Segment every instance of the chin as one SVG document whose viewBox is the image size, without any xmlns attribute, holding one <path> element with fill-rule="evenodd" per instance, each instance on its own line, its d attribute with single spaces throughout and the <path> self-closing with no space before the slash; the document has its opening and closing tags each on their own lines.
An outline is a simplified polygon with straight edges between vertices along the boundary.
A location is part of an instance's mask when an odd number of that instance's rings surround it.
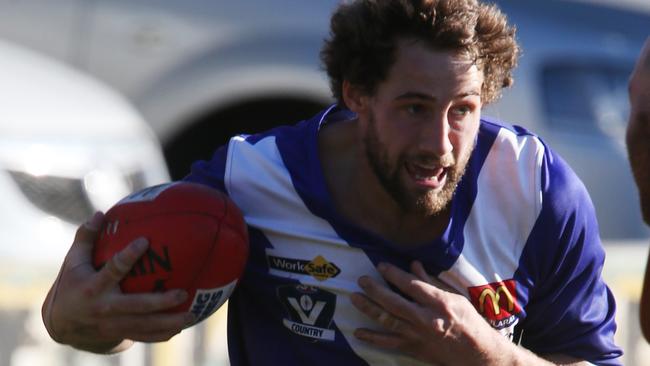
<svg viewBox="0 0 650 366">
<path fill-rule="evenodd" d="M 443 187 L 442 190 L 435 192 L 429 192 L 424 195 L 419 197 L 415 202 L 415 211 L 425 216 L 435 216 L 446 210 L 449 206 L 451 202 L 455 188 L 451 189 L 444 189 L 448 187 Z"/>
</svg>

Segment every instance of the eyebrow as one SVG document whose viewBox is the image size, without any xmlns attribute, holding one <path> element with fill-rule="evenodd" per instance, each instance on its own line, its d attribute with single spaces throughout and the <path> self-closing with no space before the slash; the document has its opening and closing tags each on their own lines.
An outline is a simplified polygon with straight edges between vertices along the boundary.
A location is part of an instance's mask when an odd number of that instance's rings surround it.
<svg viewBox="0 0 650 366">
<path fill-rule="evenodd" d="M 396 100 L 413 99 L 418 99 L 426 101 L 436 101 L 437 98 L 431 95 L 425 93 L 417 92 L 407 92 L 400 95 L 395 98 Z M 455 96 L 455 99 L 459 98 L 463 98 L 469 96 L 480 96 L 480 92 L 473 90 L 462 92 Z"/>
</svg>

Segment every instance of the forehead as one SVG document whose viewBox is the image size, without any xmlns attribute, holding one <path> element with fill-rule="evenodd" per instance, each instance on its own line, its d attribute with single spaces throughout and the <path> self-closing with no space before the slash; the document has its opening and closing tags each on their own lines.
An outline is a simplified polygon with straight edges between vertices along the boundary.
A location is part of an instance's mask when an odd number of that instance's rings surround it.
<svg viewBox="0 0 650 366">
<path fill-rule="evenodd" d="M 436 95 L 472 91 L 480 92 L 483 81 L 483 74 L 474 63 L 449 51 L 442 51 L 433 49 L 417 41 L 405 39 L 398 41 L 395 57 L 395 61 L 389 72 L 384 84 L 390 88 L 395 88 L 404 91 L 404 89 L 414 89 L 418 91 Z"/>
</svg>

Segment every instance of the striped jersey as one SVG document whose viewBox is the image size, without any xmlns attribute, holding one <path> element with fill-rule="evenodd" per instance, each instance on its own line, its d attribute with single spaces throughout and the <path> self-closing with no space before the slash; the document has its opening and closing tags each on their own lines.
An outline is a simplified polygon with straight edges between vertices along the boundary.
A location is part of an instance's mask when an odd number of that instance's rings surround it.
<svg viewBox="0 0 650 366">
<path fill-rule="evenodd" d="M 613 342 L 615 305 L 614 298 L 601 277 L 604 256 L 593 206 L 583 184 L 565 162 L 536 136 L 520 127 L 505 125 L 487 118 L 481 120 L 474 150 L 451 203 L 451 219 L 440 238 L 416 248 L 402 248 L 349 222 L 338 213 L 329 194 L 319 157 L 318 134 L 322 125 L 352 118 L 352 112 L 331 107 L 312 118 L 292 126 L 283 126 L 258 135 L 233 137 L 228 144 L 217 150 L 211 160 L 195 162 L 186 180 L 206 184 L 226 192 L 242 211 L 249 229 L 250 257 L 244 274 L 229 301 L 228 328 L 229 356 L 232 365 L 418 365 L 422 363 L 408 356 L 374 347 L 355 338 L 352 333 L 358 328 L 381 329 L 351 304 L 349 294 L 361 291 L 356 281 L 362 274 L 384 283 L 375 266 L 380 262 L 389 262 L 407 271 L 412 260 L 420 260 L 427 271 L 468 298 L 490 325 L 505 337 L 538 354 L 566 354 L 600 365 L 618 365 L 621 351 Z"/>
</svg>

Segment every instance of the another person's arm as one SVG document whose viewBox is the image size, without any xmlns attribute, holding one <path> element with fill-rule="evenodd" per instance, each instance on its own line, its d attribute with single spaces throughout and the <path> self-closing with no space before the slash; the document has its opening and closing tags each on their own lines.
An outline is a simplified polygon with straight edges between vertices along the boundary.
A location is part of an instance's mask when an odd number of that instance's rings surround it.
<svg viewBox="0 0 650 366">
<path fill-rule="evenodd" d="M 648 38 L 638 60 L 629 82 L 630 115 L 626 138 L 630 162 L 639 193 L 642 214 L 645 222 L 650 225 L 650 38 Z M 646 340 L 650 342 L 650 257 L 649 255 L 645 276 L 641 300 L 640 313 L 641 328 Z"/>
<path fill-rule="evenodd" d="M 650 224 L 650 37 L 645 44 L 629 82 L 630 115 L 626 138 L 630 162 L 635 180 L 638 186 L 643 217 L 646 223 Z"/>
<path fill-rule="evenodd" d="M 42 313 L 44 324 L 52 339 L 60 343 L 69 345 L 81 350 L 97 353 L 113 353 L 127 349 L 134 341 L 153 342 L 168 340 L 193 320 L 192 315 L 188 313 L 165 314 L 159 312 L 183 303 L 187 295 L 184 291 L 171 290 L 164 293 L 138 294 L 122 294 L 118 284 L 129 272 L 134 264 L 147 248 L 147 242 L 143 239 L 136 240 L 116 255 L 100 270 L 96 271 L 92 264 L 92 249 L 104 216 L 98 212 L 89 222 L 79 227 L 73 243 L 63 263 L 58 276 L 47 296 L 42 307 Z"/>
</svg>

